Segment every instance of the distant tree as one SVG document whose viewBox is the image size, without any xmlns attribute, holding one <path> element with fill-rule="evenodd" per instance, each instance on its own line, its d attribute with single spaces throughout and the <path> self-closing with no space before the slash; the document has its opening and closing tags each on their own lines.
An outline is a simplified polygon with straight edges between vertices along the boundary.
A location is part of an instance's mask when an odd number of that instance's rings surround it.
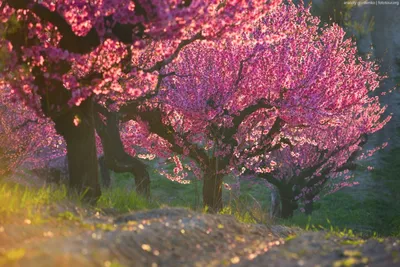
<svg viewBox="0 0 400 267">
<path fill-rule="evenodd" d="M 258 173 L 258 177 L 264 178 L 276 188 L 281 200 L 281 217 L 286 218 L 291 217 L 301 202 L 306 214 L 311 214 L 313 210 L 313 204 L 323 193 L 327 194 L 335 192 L 344 187 L 352 186 L 358 183 L 352 181 L 351 171 L 355 170 L 359 160 L 370 156 L 377 150 L 383 148 L 386 144 L 366 153 L 361 150 L 367 141 L 367 136 L 381 128 L 388 120 L 381 121 L 380 114 L 374 112 L 380 109 L 376 106 L 363 113 L 355 113 L 353 118 L 347 118 L 349 126 L 342 125 L 338 126 L 330 125 L 309 133 L 309 129 L 302 130 L 300 134 L 290 137 L 293 147 L 288 147 L 266 154 L 262 164 L 258 167 L 262 172 Z M 296 143 L 296 139 L 301 141 Z M 258 157 L 255 162 L 259 162 Z"/>
<path fill-rule="evenodd" d="M 22 170 L 22 168 L 30 169 L 41 168 L 52 158 L 65 154 L 65 148 L 62 137 L 57 134 L 51 121 L 43 117 L 39 117 L 21 102 L 10 102 L 11 89 L 0 83 L 0 160 L 1 164 L 0 171 L 0 177 L 7 176 Z M 41 153 L 46 149 L 46 153 Z"/>
</svg>

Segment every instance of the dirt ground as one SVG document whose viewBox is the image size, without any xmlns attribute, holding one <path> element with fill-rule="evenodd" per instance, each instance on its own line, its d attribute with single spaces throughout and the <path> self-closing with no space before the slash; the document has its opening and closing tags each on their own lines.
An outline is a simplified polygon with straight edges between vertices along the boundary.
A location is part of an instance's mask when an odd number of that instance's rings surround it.
<svg viewBox="0 0 400 267">
<path fill-rule="evenodd" d="M 66 208 L 54 207 L 50 211 L 51 217 L 40 223 L 34 223 L 22 218 L 15 218 L 0 222 L 0 266 L 123 266 L 291 266 L 400 266 L 400 241 L 392 238 L 363 240 L 356 237 L 324 232 L 306 232 L 281 226 L 249 225 L 238 223 L 232 216 L 202 214 L 179 208 L 160 209 L 123 215 L 118 215 L 111 210 L 104 212 Z"/>
</svg>

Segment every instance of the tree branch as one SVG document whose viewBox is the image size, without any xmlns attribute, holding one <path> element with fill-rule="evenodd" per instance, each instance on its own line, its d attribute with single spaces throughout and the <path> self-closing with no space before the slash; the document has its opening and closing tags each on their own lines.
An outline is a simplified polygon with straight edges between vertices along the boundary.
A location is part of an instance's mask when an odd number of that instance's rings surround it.
<svg viewBox="0 0 400 267">
<path fill-rule="evenodd" d="M 205 38 L 200 31 L 198 33 L 191 37 L 192 38 L 182 40 L 179 44 L 177 48 L 175 50 L 172 55 L 171 55 L 167 58 L 163 60 L 161 60 L 155 63 L 152 67 L 144 69 L 141 69 L 142 71 L 150 73 L 156 71 L 160 71 L 162 67 L 163 67 L 167 65 L 173 61 L 179 54 L 182 49 L 186 46 L 198 40 L 204 40 Z"/>
<path fill-rule="evenodd" d="M 232 144 L 237 145 L 236 141 L 233 137 L 237 132 L 240 125 L 245 119 L 253 113 L 259 110 L 264 108 L 269 109 L 273 108 L 273 106 L 267 103 L 265 99 L 261 99 L 255 104 L 247 107 L 234 116 L 232 120 L 233 124 L 233 126 L 228 128 L 222 129 L 222 132 L 224 132 L 224 137 L 223 142 L 226 144 Z"/>
</svg>

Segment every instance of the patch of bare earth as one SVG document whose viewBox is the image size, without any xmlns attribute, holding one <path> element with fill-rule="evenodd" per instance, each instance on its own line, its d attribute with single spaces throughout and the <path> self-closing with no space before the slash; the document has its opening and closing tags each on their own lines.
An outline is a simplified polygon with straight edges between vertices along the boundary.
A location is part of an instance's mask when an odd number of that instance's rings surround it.
<svg viewBox="0 0 400 267">
<path fill-rule="evenodd" d="M 282 226 L 248 225 L 240 223 L 230 216 L 202 214 L 180 208 L 169 208 L 111 216 L 88 210 L 78 210 L 66 211 L 54 210 L 51 218 L 40 224 L 33 224 L 17 218 L 0 223 L 0 266 L 154 266 L 307 266 L 399 266 L 400 254 L 399 241 L 394 239 L 370 240 L 365 241 L 355 238 L 340 237 L 324 232 L 304 232 Z M 286 237 L 298 234 L 291 239 Z"/>
<path fill-rule="evenodd" d="M 100 214 L 93 214 L 80 220 L 74 218 L 66 221 L 59 219 L 36 225 L 19 222 L 3 224 L 0 238 L 0 265 L 9 266 L 110 266 L 117 263 L 123 266 L 212 266 L 231 265 L 246 259 L 252 259 L 265 252 L 271 247 L 283 243 L 281 232 L 286 235 L 292 232 L 289 228 L 281 228 L 272 229 L 265 226 L 255 225 L 247 225 L 239 223 L 231 216 L 210 215 L 197 213 L 184 209 L 161 209 L 144 212 L 138 212 L 118 217 L 114 219 Z"/>
</svg>

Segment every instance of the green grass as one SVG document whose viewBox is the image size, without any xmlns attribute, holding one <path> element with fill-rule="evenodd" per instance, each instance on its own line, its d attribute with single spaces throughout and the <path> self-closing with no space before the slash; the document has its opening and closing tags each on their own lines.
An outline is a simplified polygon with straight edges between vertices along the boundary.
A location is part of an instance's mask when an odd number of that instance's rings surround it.
<svg viewBox="0 0 400 267">
<path fill-rule="evenodd" d="M 154 170 L 150 171 L 151 181 L 151 195 L 152 203 L 150 206 L 160 207 L 158 206 L 183 207 L 188 207 L 194 210 L 202 210 L 202 182 L 195 179 L 194 178 L 191 184 L 181 184 L 177 182 L 174 182 L 164 177 Z M 129 190 L 131 192 L 135 192 L 135 185 L 133 175 L 129 173 L 113 173 L 114 178 L 113 180 L 112 191 L 123 192 L 119 189 Z M 118 198 L 118 194 L 114 194 L 114 198 Z"/>
<path fill-rule="evenodd" d="M 31 221 L 31 223 L 41 223 L 46 215 L 50 204 L 58 204 L 64 201 L 68 201 L 71 205 L 79 206 L 83 205 L 82 199 L 84 195 L 69 194 L 65 186 L 49 186 L 38 188 L 21 186 L 17 184 L 1 183 L 0 186 L 0 212 L 0 221 L 13 216 L 23 216 Z M 104 189 L 101 197 L 94 208 L 102 209 L 107 208 L 112 208 L 119 212 L 127 212 L 137 210 L 151 209 L 159 206 L 156 202 L 151 202 L 139 196 L 137 196 L 135 192 L 124 188 L 117 187 L 110 189 Z M 58 214 L 58 219 L 70 221 L 76 220 L 76 216 L 71 211 L 66 211 Z"/>
<path fill-rule="evenodd" d="M 384 186 L 385 190 L 376 189 L 360 190 L 356 187 L 346 189 L 324 197 L 315 204 L 315 209 L 312 216 L 307 216 L 299 211 L 295 212 L 293 218 L 286 220 L 279 220 L 274 223 L 292 226 L 298 226 L 308 230 L 318 230 L 322 229 L 339 232 L 351 229 L 356 233 L 360 233 L 372 236 L 400 236 L 400 182 L 398 175 L 400 171 L 400 149 L 385 152 L 384 163 L 381 168 L 373 171 L 373 177 L 374 181 Z M 130 173 L 114 174 L 113 185 L 111 189 L 105 189 L 95 208 L 103 209 L 112 208 L 119 212 L 126 212 L 150 209 L 167 206 L 172 207 L 184 207 L 203 212 L 202 197 L 202 181 L 192 178 L 191 184 L 181 184 L 168 180 L 153 169 L 151 173 L 151 202 L 135 194 L 134 178 Z M 70 200 L 80 206 L 81 197 L 68 195 L 65 187 L 45 187 L 36 189 L 10 184 L 0 184 L 0 203 L 8 203 L 0 206 L 0 218 L 14 213 L 23 212 L 40 222 L 40 209 L 49 204 L 65 200 Z M 240 196 L 236 196 L 234 192 L 223 189 L 224 208 L 221 213 L 235 216 L 238 220 L 244 223 L 272 223 L 268 218 L 268 213 L 270 202 L 270 192 L 265 186 L 254 184 L 247 181 L 242 181 L 240 191 Z M 232 177 L 226 177 L 226 182 L 232 182 Z M 357 194 L 363 194 L 362 198 Z"/>
<path fill-rule="evenodd" d="M 106 190 L 103 190 L 102 196 L 100 198 L 97 203 L 97 207 L 101 209 L 108 208 L 112 208 L 120 212 L 128 212 L 138 210 L 143 210 L 150 209 L 158 207 L 158 204 L 154 202 L 151 202 L 142 197 L 137 195 L 134 191 L 118 187 Z"/>
<path fill-rule="evenodd" d="M 378 226 L 384 230 L 384 234 L 400 237 L 400 166 L 400 148 L 395 148 L 384 154 L 383 159 L 384 162 L 382 167 L 373 171 L 373 176 L 375 180 L 385 185 L 387 192 L 377 192 L 383 196 L 381 200 L 375 204 L 376 216 L 380 218 L 380 221 Z"/>
<path fill-rule="evenodd" d="M 312 216 L 310 217 L 298 211 L 295 212 L 295 216 L 288 220 L 280 220 L 275 223 L 280 223 L 291 226 L 298 226 L 303 228 L 326 229 L 330 229 L 333 224 L 335 229 L 340 230 L 355 228 L 355 231 L 362 231 L 372 235 L 377 230 L 373 227 L 377 225 L 376 206 L 380 202 L 373 202 L 377 199 L 371 198 L 365 203 L 358 201 L 353 198 L 351 190 L 344 192 L 340 191 L 334 194 L 324 197 L 321 201 L 317 202 L 315 206 L 319 208 L 314 211 Z M 270 190 L 264 186 L 255 184 L 245 181 L 241 185 L 239 197 L 235 197 L 231 191 L 224 190 L 224 208 L 220 213 L 235 216 L 240 222 L 247 223 L 272 223 L 268 218 L 268 214 L 270 201 Z M 203 211 L 201 198 L 202 198 L 202 182 L 194 179 L 191 184 L 181 184 L 171 181 L 164 177 L 153 171 L 151 174 L 151 193 L 153 201 L 159 206 L 172 206 L 185 207 L 199 211 Z M 134 192 L 134 182 L 133 177 L 129 174 L 114 174 L 114 188 L 130 188 Z M 225 180 L 231 180 L 228 176 Z M 114 204 L 108 204 L 109 208 Z"/>
<path fill-rule="evenodd" d="M 371 194 L 362 201 L 355 200 L 349 192 L 337 192 L 337 193 L 327 196 L 320 201 L 320 208 L 314 212 L 309 216 L 297 211 L 291 219 L 279 221 L 283 224 L 299 226 L 305 229 L 330 229 L 333 227 L 338 231 L 352 228 L 355 232 L 369 236 L 376 234 L 380 236 L 399 236 L 399 228 L 400 224 L 399 211 L 399 206 L 396 207 L 390 200 L 383 200 L 378 196 Z"/>
<path fill-rule="evenodd" d="M 329 229 L 333 226 L 338 229 L 354 229 L 360 231 L 366 231 L 372 234 L 374 230 L 373 227 L 376 219 L 372 207 L 365 203 L 356 200 L 350 193 L 340 191 L 330 195 L 326 196 L 321 199 L 318 204 L 319 208 L 313 212 L 310 217 L 299 211 L 296 211 L 293 217 L 289 219 L 280 221 L 282 223 L 286 225 L 293 225 L 301 227 L 305 229 L 311 227 Z"/>
<path fill-rule="evenodd" d="M 60 187 L 54 188 L 50 187 L 34 188 L 25 187 L 20 185 L 4 183 L 0 185 L 0 206 L 0 219 L 4 219 L 11 215 L 24 213 L 33 222 L 39 222 L 42 220 L 41 213 L 42 208 L 52 203 L 60 201 L 67 198 L 67 191 L 65 187 Z"/>
<path fill-rule="evenodd" d="M 315 204 L 315 209 L 311 217 L 297 210 L 292 218 L 287 220 L 279 220 L 275 223 L 291 226 L 297 226 L 307 229 L 321 230 L 322 229 L 340 232 L 350 229 L 357 233 L 369 236 L 377 235 L 382 236 L 393 235 L 398 237 L 400 232 L 399 189 L 384 193 L 376 190 L 362 191 L 355 187 L 346 189 L 324 197 Z M 269 223 L 268 214 L 270 199 L 269 189 L 261 185 L 255 185 L 245 181 L 241 183 L 240 196 L 236 198 L 230 191 L 224 190 L 224 208 L 221 213 L 235 216 L 240 221 L 246 223 Z M 177 206 L 190 208 L 195 210 L 202 211 L 202 182 L 194 179 L 191 184 L 180 184 L 169 180 L 154 171 L 151 174 L 151 189 L 152 199 L 160 206 Z M 400 172 L 400 168 L 393 170 L 392 166 L 383 166 L 383 168 L 374 172 L 375 181 L 384 178 L 383 182 L 387 188 L 400 188 L 400 179 L 389 179 Z M 129 174 L 115 174 L 114 186 L 134 190 L 134 184 L 133 177 Z M 387 163 L 400 162 L 400 151 L 393 151 L 387 156 L 392 160 Z M 361 199 L 357 194 L 364 194 Z M 226 177 L 227 182 L 232 178 Z"/>
<path fill-rule="evenodd" d="M 318 202 L 320 207 L 319 209 L 313 212 L 312 216 L 307 216 L 299 212 L 295 213 L 294 217 L 288 220 L 281 221 L 281 223 L 288 225 L 296 225 L 304 228 L 312 226 L 319 228 L 329 229 L 332 225 L 337 229 L 352 229 L 356 232 L 371 236 L 375 235 L 382 236 L 391 236 L 400 237 L 400 179 L 399 175 L 400 171 L 400 149 L 394 149 L 388 152 L 383 152 L 382 156 L 383 164 L 372 172 L 372 181 L 377 184 L 367 189 L 369 191 L 361 191 L 356 187 L 346 189 L 324 197 Z M 356 194 L 364 194 L 361 200 Z M 326 222 L 329 218 L 330 223 Z"/>
<path fill-rule="evenodd" d="M 170 180 L 164 177 L 154 170 L 151 173 L 151 191 L 152 201 L 149 206 L 143 205 L 138 207 L 146 209 L 154 207 L 161 207 L 165 206 L 172 207 L 183 207 L 192 209 L 200 212 L 204 212 L 202 201 L 202 181 L 192 177 L 190 184 L 182 184 Z M 267 223 L 269 192 L 267 188 L 260 186 L 253 186 L 248 182 L 244 182 L 241 186 L 241 194 L 237 199 L 231 191 L 223 189 L 223 194 L 225 205 L 224 209 L 219 213 L 234 216 L 241 222 L 246 223 Z M 135 192 L 134 180 L 132 175 L 128 173 L 119 174 L 114 172 L 113 192 L 121 192 L 125 188 L 129 188 L 130 192 Z M 226 177 L 225 181 L 231 181 L 233 177 Z M 111 207 L 116 204 L 109 203 L 106 207 Z M 118 199 L 118 193 L 113 197 Z M 129 211 L 126 207 L 123 211 Z M 136 205 L 128 205 L 132 207 Z"/>
</svg>

